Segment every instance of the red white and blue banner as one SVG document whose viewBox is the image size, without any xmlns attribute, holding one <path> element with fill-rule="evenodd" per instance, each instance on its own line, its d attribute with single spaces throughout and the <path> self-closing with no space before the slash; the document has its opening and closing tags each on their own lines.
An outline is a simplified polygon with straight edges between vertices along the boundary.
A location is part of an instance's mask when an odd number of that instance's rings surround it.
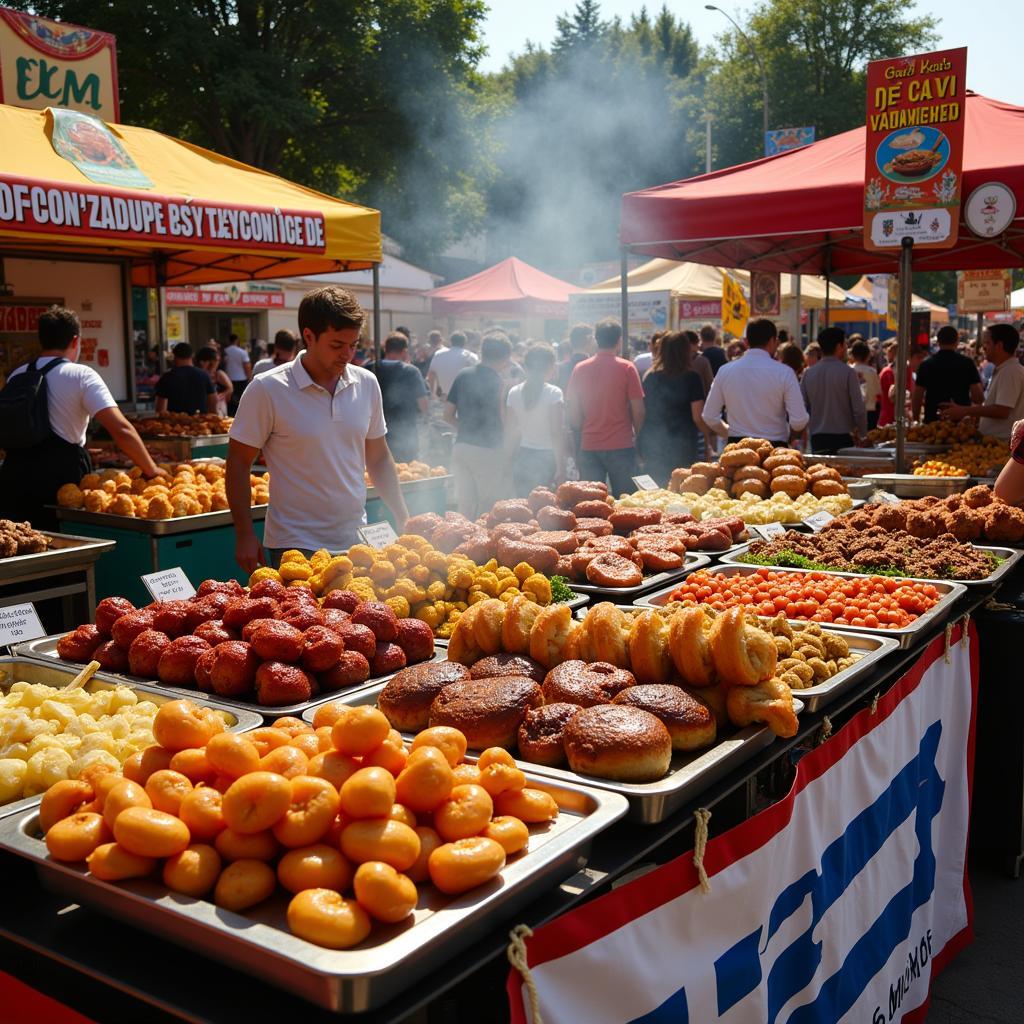
<svg viewBox="0 0 1024 1024">
<path fill-rule="evenodd" d="M 959 625 L 948 649 L 942 636 L 928 647 L 915 667 L 882 697 L 799 762 L 793 788 L 783 800 L 709 843 L 703 860 L 711 890 L 702 893 L 690 853 L 555 920 L 527 939 L 527 960 L 544 1024 L 713 1024 L 822 1024 L 924 1021 L 932 978 L 972 937 L 972 909 L 966 867 L 978 668 L 976 632 L 963 644 Z M 507 981 L 513 1024 L 530 1022 L 529 999 L 524 979 L 514 970 Z"/>
</svg>

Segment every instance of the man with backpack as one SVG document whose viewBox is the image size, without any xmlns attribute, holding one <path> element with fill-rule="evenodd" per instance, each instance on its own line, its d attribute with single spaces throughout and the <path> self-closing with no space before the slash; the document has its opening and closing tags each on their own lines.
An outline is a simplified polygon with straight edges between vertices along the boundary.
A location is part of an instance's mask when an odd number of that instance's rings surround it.
<svg viewBox="0 0 1024 1024">
<path fill-rule="evenodd" d="M 78 483 L 92 467 L 85 445 L 88 422 L 93 415 L 114 441 L 120 451 L 136 464 L 148 480 L 161 474 L 137 432 L 117 406 L 101 376 L 90 367 L 78 364 L 81 328 L 75 311 L 54 305 L 38 317 L 40 353 L 35 359 L 11 372 L 0 396 L 0 446 L 6 453 L 0 472 L 0 517 L 29 522 L 39 529 L 57 529 L 56 515 L 45 506 L 56 504 L 56 493 L 64 483 Z"/>
</svg>

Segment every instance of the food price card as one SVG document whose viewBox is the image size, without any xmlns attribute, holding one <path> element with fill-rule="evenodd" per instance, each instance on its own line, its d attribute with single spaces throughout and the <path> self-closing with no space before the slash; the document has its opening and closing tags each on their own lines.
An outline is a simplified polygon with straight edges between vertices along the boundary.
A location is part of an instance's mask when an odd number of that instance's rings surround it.
<svg viewBox="0 0 1024 1024">
<path fill-rule="evenodd" d="M 142 575 L 141 580 L 155 601 L 187 600 L 195 596 L 196 591 L 180 567 L 170 569 Z"/>
<path fill-rule="evenodd" d="M 363 526 L 357 530 L 364 543 L 377 550 L 382 549 L 393 543 L 397 542 L 398 536 L 390 522 L 382 521 Z"/>
<path fill-rule="evenodd" d="M 784 535 L 787 529 L 780 522 L 770 522 L 772 523 L 750 525 L 748 529 L 764 541 L 769 541 L 776 537 Z"/>
<path fill-rule="evenodd" d="M 32 602 L 19 605 L 14 605 L 0 608 L 0 647 L 6 647 L 16 643 L 25 642 L 39 638 L 46 634 Z"/>
<path fill-rule="evenodd" d="M 818 532 L 829 522 L 835 518 L 829 511 L 822 510 L 810 516 L 803 520 L 804 524 L 814 532 Z"/>
<path fill-rule="evenodd" d="M 892 493 L 879 490 L 873 495 L 872 500 L 882 503 L 889 504 L 900 504 L 902 499 Z"/>
<path fill-rule="evenodd" d="M 691 515 L 692 511 L 690 506 L 680 503 L 674 503 L 667 506 L 665 513 L 672 514 Z"/>
<path fill-rule="evenodd" d="M 646 491 L 654 491 L 660 489 L 656 481 L 650 475 L 640 475 L 631 477 L 638 489 Z"/>
</svg>

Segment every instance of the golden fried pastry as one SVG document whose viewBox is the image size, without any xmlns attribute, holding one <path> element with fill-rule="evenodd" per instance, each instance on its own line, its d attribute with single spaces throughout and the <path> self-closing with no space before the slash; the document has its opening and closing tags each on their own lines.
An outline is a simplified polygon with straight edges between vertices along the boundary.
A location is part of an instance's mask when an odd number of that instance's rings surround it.
<svg viewBox="0 0 1024 1024">
<path fill-rule="evenodd" d="M 733 477 L 733 481 L 737 483 L 744 480 L 756 480 L 766 484 L 771 480 L 771 473 L 763 468 L 758 466 L 744 466 L 737 469 Z"/>
<path fill-rule="evenodd" d="M 818 478 L 811 481 L 811 492 L 814 497 L 822 497 L 838 495 L 847 493 L 847 487 L 840 481 L 834 480 L 830 478 Z"/>
<path fill-rule="evenodd" d="M 475 621 L 478 616 L 481 602 L 470 606 L 464 611 L 458 620 L 449 641 L 448 654 L 448 660 L 469 666 L 481 658 L 483 653 L 476 641 L 475 634 Z"/>
<path fill-rule="evenodd" d="M 623 690 L 613 698 L 613 704 L 640 708 L 653 714 L 665 725 L 670 735 L 674 750 L 688 751 L 710 746 L 716 740 L 717 730 L 715 717 L 707 705 L 694 698 L 681 687 L 672 685 L 659 684 L 655 685 L 637 685 Z"/>
<path fill-rule="evenodd" d="M 587 565 L 585 573 L 589 583 L 606 588 L 624 588 L 640 586 L 643 578 L 640 568 L 629 558 L 605 551 Z"/>
<path fill-rule="evenodd" d="M 630 665 L 628 646 L 630 623 L 621 608 L 608 602 L 601 602 L 588 610 L 578 642 L 578 651 L 580 659 L 590 662 L 606 662 L 627 670 Z"/>
<path fill-rule="evenodd" d="M 803 461 L 802 457 L 799 453 L 792 450 L 778 449 L 765 459 L 762 465 L 764 469 L 773 472 L 783 466 L 791 466 L 798 469 L 802 469 L 803 465 Z"/>
<path fill-rule="evenodd" d="M 704 494 L 710 489 L 712 481 L 703 476 L 690 474 L 680 479 L 678 490 L 679 493 L 693 493 L 699 496 Z"/>
<path fill-rule="evenodd" d="M 830 479 L 841 482 L 842 478 L 840 473 L 834 468 L 829 466 L 819 464 L 810 467 L 806 470 L 806 474 L 809 479 L 816 480 Z"/>
<path fill-rule="evenodd" d="M 578 705 L 567 703 L 552 703 L 528 710 L 518 730 L 517 741 L 520 757 L 532 763 L 552 767 L 559 767 L 565 763 L 564 728 L 580 709 Z"/>
<path fill-rule="evenodd" d="M 751 493 L 760 498 L 765 498 L 768 493 L 768 485 L 760 480 L 748 479 L 744 479 L 733 484 L 731 490 L 733 497 L 739 497 L 746 493 Z"/>
<path fill-rule="evenodd" d="M 755 451 L 763 458 L 771 455 L 774 449 L 772 443 L 766 439 L 760 438 L 744 438 L 735 443 L 737 448 L 748 448 Z"/>
<path fill-rule="evenodd" d="M 715 720 L 717 729 L 721 730 L 729 728 L 731 724 L 726 704 L 727 691 L 731 688 L 722 682 L 717 682 L 713 685 L 703 688 L 688 690 L 692 697 L 707 707 Z"/>
<path fill-rule="evenodd" d="M 708 634 L 708 640 L 717 675 L 730 686 L 752 686 L 773 675 L 777 661 L 777 649 L 771 634 L 747 621 L 746 610 L 743 606 L 734 606 L 719 614 L 712 624 Z"/>
<path fill-rule="evenodd" d="M 73 483 L 67 483 L 59 488 L 57 495 L 57 502 L 59 506 L 68 508 L 81 509 L 84 505 L 85 498 L 84 493 L 80 487 Z"/>
<path fill-rule="evenodd" d="M 506 603 L 496 598 L 482 601 L 473 606 L 478 610 L 473 622 L 474 632 L 474 639 L 478 648 L 485 654 L 494 654 L 502 650 L 503 644 L 503 623 L 506 611 Z"/>
<path fill-rule="evenodd" d="M 711 686 L 716 680 L 715 664 L 711 653 L 709 635 L 712 624 L 703 607 L 696 606 L 678 609 L 671 618 L 669 633 L 669 651 L 677 672 L 688 685 L 700 688 Z"/>
<path fill-rule="evenodd" d="M 807 488 L 807 482 L 804 478 L 793 475 L 779 475 L 773 477 L 769 486 L 773 494 L 781 492 L 793 498 L 798 497 L 806 492 Z"/>
<path fill-rule="evenodd" d="M 640 683 L 666 683 L 673 672 L 673 665 L 669 648 L 669 637 L 670 627 L 668 621 L 654 609 L 649 609 L 636 616 L 630 629 L 628 646 L 632 671 Z"/>
<path fill-rule="evenodd" d="M 731 484 L 731 479 L 727 476 L 721 476 L 714 479 L 712 488 L 728 492 Z"/>
<path fill-rule="evenodd" d="M 725 699 L 730 720 L 739 728 L 759 722 L 766 723 L 776 735 L 785 738 L 791 737 L 796 734 L 798 723 L 794 708 L 793 697 L 789 687 L 778 678 L 772 677 L 752 686 L 734 686 L 729 689 Z"/>
<path fill-rule="evenodd" d="M 572 612 L 565 604 L 543 607 L 537 616 L 531 631 L 529 656 L 549 670 L 565 659 L 564 651 L 573 625 Z M 451 658 L 451 643 L 448 650 Z"/>
<path fill-rule="evenodd" d="M 502 648 L 507 652 L 517 654 L 529 654 L 531 630 L 542 607 L 523 594 L 518 594 L 507 603 L 502 626 Z"/>
<path fill-rule="evenodd" d="M 580 774 L 626 782 L 641 783 L 656 781 L 664 776 L 671 764 L 672 740 L 664 724 L 655 716 L 639 708 L 612 704 L 606 704 L 580 710 L 566 725 L 563 736 L 566 753 L 571 769 Z"/>
<path fill-rule="evenodd" d="M 755 450 L 735 444 L 736 445 L 726 445 L 719 460 L 723 466 L 729 468 L 737 468 L 745 466 L 758 466 L 761 461 L 759 454 Z"/>
<path fill-rule="evenodd" d="M 392 727 L 401 731 L 418 732 L 428 727 L 430 708 L 435 698 L 444 688 L 452 683 L 470 678 L 469 669 L 450 660 L 406 667 L 397 672 L 378 695 L 378 707 L 388 719 Z"/>
<path fill-rule="evenodd" d="M 723 475 L 723 466 L 719 463 L 697 462 L 689 467 L 689 474 L 703 476 L 710 480 L 714 480 L 717 477 Z"/>
<path fill-rule="evenodd" d="M 610 703 L 620 691 L 636 685 L 637 681 L 633 673 L 604 662 L 586 663 L 580 660 L 564 661 L 548 672 L 543 682 L 542 689 L 546 703 L 569 703 L 584 707 Z"/>
<path fill-rule="evenodd" d="M 430 707 L 429 726 L 447 726 L 458 729 L 465 735 L 468 746 L 479 750 L 494 746 L 511 747 L 515 745 L 519 728 L 528 710 L 542 706 L 544 701 L 541 689 L 534 681 L 525 677 L 503 676 L 476 680 L 472 679 L 459 681 L 446 686 L 436 697 Z"/>
</svg>

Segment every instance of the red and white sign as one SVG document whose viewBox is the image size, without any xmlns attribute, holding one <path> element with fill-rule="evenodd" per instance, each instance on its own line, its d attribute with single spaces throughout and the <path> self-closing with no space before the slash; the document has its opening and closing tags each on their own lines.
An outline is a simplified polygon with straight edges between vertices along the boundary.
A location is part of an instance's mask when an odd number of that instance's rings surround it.
<svg viewBox="0 0 1024 1024">
<path fill-rule="evenodd" d="M 307 253 L 325 252 L 325 222 L 322 212 L 245 206 L 103 188 L 61 183 L 51 184 L 0 174 L 0 227 L 11 231 L 117 240 L 140 240 L 201 247 L 255 249 Z"/>
<path fill-rule="evenodd" d="M 47 305 L 14 303 L 10 304 L 0 302 L 0 331 L 10 332 L 29 333 L 36 334 L 39 316 L 49 308 Z"/>
<path fill-rule="evenodd" d="M 284 292 L 249 292 L 191 289 L 166 289 L 165 298 L 167 306 L 197 306 L 267 308 L 283 308 L 285 304 Z"/>
<path fill-rule="evenodd" d="M 969 645 L 960 644 L 961 628 L 955 627 L 947 661 L 943 636 L 928 647 L 915 667 L 879 699 L 875 713 L 866 709 L 799 762 L 793 787 L 785 799 L 708 843 L 704 860 L 711 891 L 703 893 L 689 853 L 538 929 L 527 942 L 528 963 L 544 1021 L 585 1021 L 589 1024 L 713 1024 L 815 1024 L 843 1021 L 884 1024 L 925 1019 L 932 979 L 972 937 L 972 913 L 966 866 L 978 670 L 977 635 L 972 625 Z M 513 1024 L 526 1024 L 529 998 L 521 976 L 514 970 L 507 979 Z"/>
<path fill-rule="evenodd" d="M 720 319 L 721 313 L 721 300 L 697 301 L 680 300 L 678 304 L 679 320 L 704 319 Z"/>
</svg>

